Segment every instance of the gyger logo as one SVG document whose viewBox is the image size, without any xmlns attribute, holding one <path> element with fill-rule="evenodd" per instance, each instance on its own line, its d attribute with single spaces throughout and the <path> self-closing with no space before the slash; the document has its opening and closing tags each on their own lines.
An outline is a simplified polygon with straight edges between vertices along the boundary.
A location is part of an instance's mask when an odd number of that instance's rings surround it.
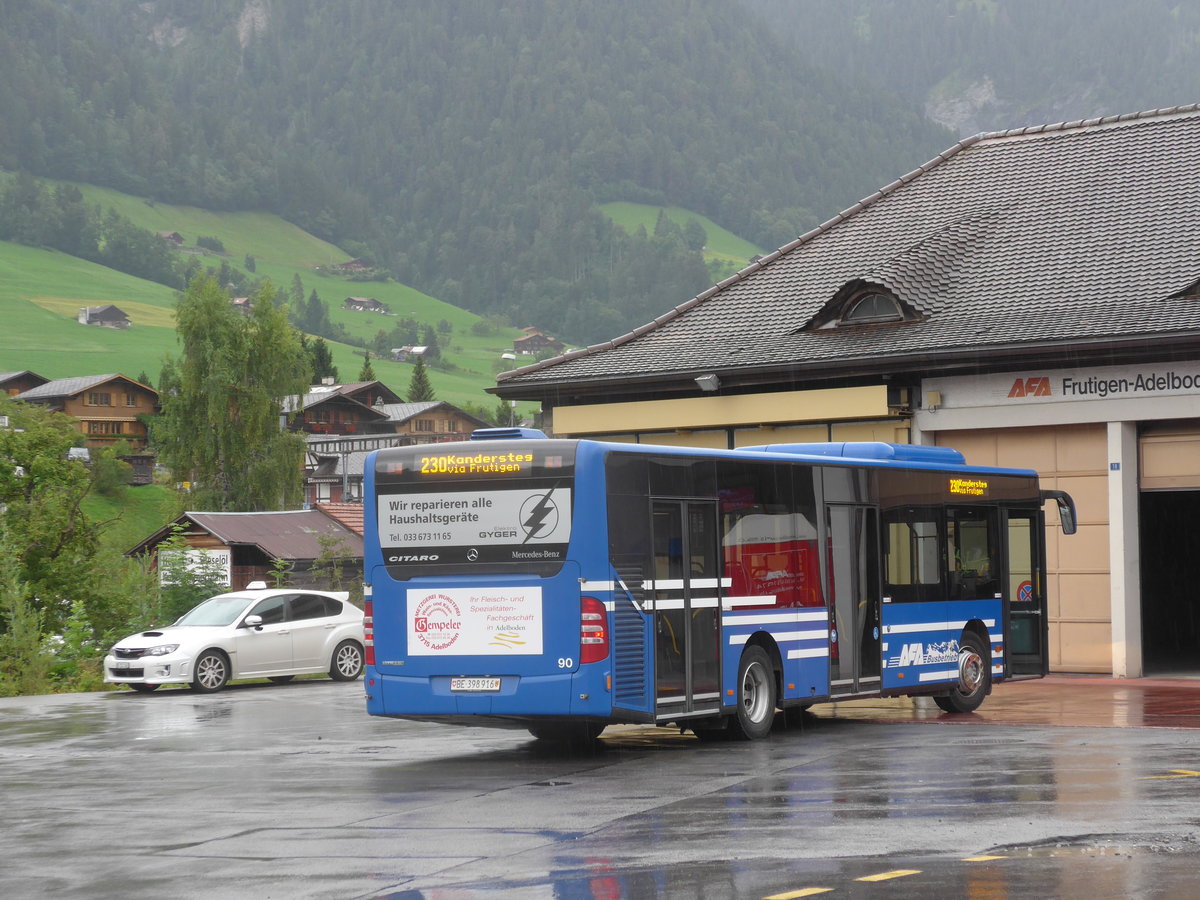
<svg viewBox="0 0 1200 900">
<path fill-rule="evenodd" d="M 521 526 L 525 533 L 525 543 L 533 539 L 543 537 L 553 532 L 557 527 L 559 514 L 557 505 L 551 500 L 552 489 L 543 495 L 539 494 L 531 495 L 521 505 L 519 516 Z"/>
<path fill-rule="evenodd" d="M 413 631 L 417 639 L 429 649 L 439 651 L 446 650 L 455 643 L 461 633 L 462 623 L 461 613 L 456 603 L 444 594 L 432 594 L 419 601 L 413 616 Z"/>
</svg>

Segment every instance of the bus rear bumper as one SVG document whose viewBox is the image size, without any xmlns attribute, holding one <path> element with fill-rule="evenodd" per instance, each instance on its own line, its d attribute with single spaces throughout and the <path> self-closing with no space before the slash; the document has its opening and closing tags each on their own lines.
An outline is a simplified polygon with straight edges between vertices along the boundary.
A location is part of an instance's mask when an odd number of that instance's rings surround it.
<svg viewBox="0 0 1200 900">
<path fill-rule="evenodd" d="M 376 668 L 368 666 L 364 675 L 368 714 L 395 717 L 448 717 L 452 716 L 549 717 L 583 716 L 607 718 L 611 713 L 611 696 L 606 688 L 606 673 L 591 673 L 582 669 L 572 673 L 537 676 L 503 675 L 498 690 L 454 690 L 451 676 L 413 676 L 382 673 Z"/>
</svg>

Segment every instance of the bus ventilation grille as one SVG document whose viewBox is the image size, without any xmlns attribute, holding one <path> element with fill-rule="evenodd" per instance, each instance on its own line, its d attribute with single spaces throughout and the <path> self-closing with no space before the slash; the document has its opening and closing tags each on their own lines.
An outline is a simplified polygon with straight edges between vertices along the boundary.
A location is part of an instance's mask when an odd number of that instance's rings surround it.
<svg viewBox="0 0 1200 900">
<path fill-rule="evenodd" d="M 637 610 L 630 598 L 621 591 L 615 591 L 613 620 L 615 653 L 614 658 L 614 705 L 632 709 L 648 709 L 646 654 L 646 617 Z"/>
</svg>

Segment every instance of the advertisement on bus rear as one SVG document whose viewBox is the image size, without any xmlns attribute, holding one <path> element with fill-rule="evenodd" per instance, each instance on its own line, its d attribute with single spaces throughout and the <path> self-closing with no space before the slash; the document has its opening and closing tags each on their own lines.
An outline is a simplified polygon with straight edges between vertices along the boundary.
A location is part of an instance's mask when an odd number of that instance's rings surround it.
<svg viewBox="0 0 1200 900">
<path fill-rule="evenodd" d="M 412 656 L 472 655 L 540 655 L 542 651 L 542 600 L 540 587 L 532 586 L 515 588 L 407 590 L 407 620 L 408 653 Z"/>
<path fill-rule="evenodd" d="M 385 563 L 391 566 L 434 564 L 544 563 L 563 560 L 570 537 L 571 489 L 566 485 L 515 489 L 479 488 L 378 496 L 377 527 Z"/>
</svg>

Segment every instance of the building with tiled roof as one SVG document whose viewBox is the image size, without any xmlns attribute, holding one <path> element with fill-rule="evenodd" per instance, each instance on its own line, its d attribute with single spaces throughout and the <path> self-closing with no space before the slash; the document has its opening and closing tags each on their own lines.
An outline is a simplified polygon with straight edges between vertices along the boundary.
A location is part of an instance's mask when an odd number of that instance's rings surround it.
<svg viewBox="0 0 1200 900">
<path fill-rule="evenodd" d="M 120 374 L 91 375 L 48 381 L 17 394 L 16 400 L 42 405 L 77 419 L 89 449 L 100 449 L 123 441 L 136 454 L 146 448 L 147 437 L 146 418 L 158 412 L 158 393 L 151 388 Z"/>
<path fill-rule="evenodd" d="M 47 383 L 49 379 L 27 370 L 16 372 L 10 372 L 0 373 L 0 392 L 9 396 L 14 396 Z"/>
<path fill-rule="evenodd" d="M 1068 539 L 1049 529 L 1051 670 L 1136 675 L 1183 665 L 1200 670 L 1200 617 L 1192 613 L 1191 580 L 1180 566 L 1196 552 L 1186 542 L 1200 505 L 1200 105 L 978 135 L 954 146 L 813 230 L 627 335 L 503 374 L 493 391 L 505 399 L 541 401 L 545 427 L 559 435 L 719 448 L 807 440 L 883 440 L 955 446 L 972 462 L 1037 467 L 1046 486 L 1070 490 L 1080 507 L 1080 533 Z"/>
<path fill-rule="evenodd" d="M 327 587 L 323 573 L 312 573 L 314 563 L 323 558 L 337 557 L 345 562 L 347 582 L 361 579 L 362 542 L 361 533 L 343 525 L 343 517 L 313 509 L 257 512 L 186 512 L 153 533 L 127 552 L 127 556 L 147 557 L 155 561 L 158 547 L 178 526 L 188 548 L 195 551 L 204 551 L 223 562 L 232 589 L 241 589 L 254 580 L 271 582 L 281 562 L 286 573 L 287 584 L 293 586 Z"/>
<path fill-rule="evenodd" d="M 306 436 L 305 483 L 305 500 L 310 504 L 353 502 L 361 503 L 364 465 L 368 452 L 381 448 L 466 439 L 474 429 L 488 427 L 488 423 L 471 415 L 444 401 L 437 400 L 414 403 L 374 403 L 371 409 L 380 414 L 390 430 L 364 434 L 336 434 L 312 433 Z"/>
</svg>

